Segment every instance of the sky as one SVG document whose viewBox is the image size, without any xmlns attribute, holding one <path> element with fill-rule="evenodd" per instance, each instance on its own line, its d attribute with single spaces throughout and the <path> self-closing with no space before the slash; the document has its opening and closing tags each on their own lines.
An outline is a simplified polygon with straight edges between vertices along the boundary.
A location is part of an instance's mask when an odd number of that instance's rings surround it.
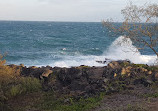
<svg viewBox="0 0 158 111">
<path fill-rule="evenodd" d="M 118 22 L 123 20 L 123 18 L 121 15 L 121 9 L 123 9 L 128 3 L 129 5 L 129 0 L 7 0 L 0 0 L 0 20 L 12 20 L 31 21 L 65 21 L 84 22 L 99 22 L 103 20 L 112 18 L 114 21 Z M 140 5 L 147 3 L 158 3 L 158 0 L 131 0 L 133 4 Z"/>
</svg>

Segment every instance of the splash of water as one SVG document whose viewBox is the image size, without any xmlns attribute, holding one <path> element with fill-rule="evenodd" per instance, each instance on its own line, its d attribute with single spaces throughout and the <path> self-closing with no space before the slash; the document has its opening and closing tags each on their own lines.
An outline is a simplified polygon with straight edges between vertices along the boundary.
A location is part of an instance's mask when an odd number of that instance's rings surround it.
<svg viewBox="0 0 158 111">
<path fill-rule="evenodd" d="M 104 53 L 107 58 L 114 60 L 129 60 L 134 63 L 139 64 L 146 64 L 150 65 L 154 64 L 155 59 L 156 61 L 156 56 L 154 55 L 141 55 L 141 54 L 135 46 L 133 45 L 131 40 L 129 39 L 131 38 L 126 38 L 123 36 L 121 36 L 117 38 L 111 45 L 105 53 Z"/>
<path fill-rule="evenodd" d="M 104 53 L 103 55 L 97 56 L 92 55 L 86 56 L 81 55 L 81 54 L 73 56 L 66 55 L 61 57 L 62 59 L 55 61 L 54 60 L 50 63 L 51 60 L 48 61 L 50 62 L 42 62 L 46 64 L 39 65 L 35 64 L 39 62 L 40 61 L 34 61 L 34 64 L 37 66 L 41 66 L 46 65 L 44 66 L 48 65 L 53 67 L 57 66 L 58 67 L 65 67 L 78 66 L 82 65 L 93 66 L 106 66 L 110 61 L 106 62 L 108 63 L 102 64 L 95 61 L 105 61 L 105 57 L 108 60 L 125 60 L 129 60 L 134 63 L 139 64 L 144 64 L 153 65 L 156 59 L 156 55 L 142 55 L 138 50 L 132 43 L 132 41 L 128 38 L 123 37 L 125 36 L 120 36 L 114 41 L 112 43 L 109 47 Z M 32 61 L 30 61 L 31 63 L 32 65 Z M 63 50 L 65 50 L 64 48 Z M 26 63 L 25 61 L 24 63 Z"/>
</svg>

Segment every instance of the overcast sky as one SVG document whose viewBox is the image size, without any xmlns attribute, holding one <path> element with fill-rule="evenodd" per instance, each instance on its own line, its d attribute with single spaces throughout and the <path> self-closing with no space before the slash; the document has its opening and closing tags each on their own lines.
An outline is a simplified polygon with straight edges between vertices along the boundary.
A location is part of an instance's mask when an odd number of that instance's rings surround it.
<svg viewBox="0 0 158 111">
<path fill-rule="evenodd" d="M 120 12 L 129 2 L 129 0 L 0 0 L 0 20 L 15 20 L 34 21 L 69 21 L 94 22 L 98 22 L 104 19 L 113 18 L 114 21 L 121 21 L 122 19 Z M 158 3 L 158 0 L 131 0 L 134 4 L 139 5 L 147 3 Z"/>
</svg>

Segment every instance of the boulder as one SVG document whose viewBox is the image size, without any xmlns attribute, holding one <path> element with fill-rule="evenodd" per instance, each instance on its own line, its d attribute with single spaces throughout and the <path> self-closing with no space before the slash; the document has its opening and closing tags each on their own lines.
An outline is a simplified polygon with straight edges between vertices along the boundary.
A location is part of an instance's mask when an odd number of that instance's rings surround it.
<svg viewBox="0 0 158 111">
<path fill-rule="evenodd" d="M 52 72 L 53 74 L 53 71 L 48 69 L 45 69 L 42 74 L 41 76 L 44 77 L 48 77 Z"/>
<path fill-rule="evenodd" d="M 152 74 L 152 71 L 148 71 L 147 74 L 150 75 Z"/>
<path fill-rule="evenodd" d="M 24 64 L 20 64 L 20 67 L 25 67 Z"/>
<path fill-rule="evenodd" d="M 27 76 L 31 76 L 39 78 L 44 80 L 43 84 L 44 90 L 52 90 L 60 94 L 77 95 L 83 95 L 87 97 L 90 95 L 96 94 L 100 92 L 104 91 L 108 93 L 116 92 L 123 89 L 127 89 L 129 85 L 134 85 L 143 84 L 144 86 L 148 86 L 152 85 L 152 82 L 151 77 L 153 76 L 158 79 L 158 74 L 153 71 L 146 70 L 149 68 L 137 67 L 138 66 L 132 64 L 128 61 L 111 61 L 107 66 L 101 67 L 91 67 L 85 66 L 83 65 L 78 67 L 64 68 L 55 67 L 53 68 L 49 66 L 43 67 L 37 68 L 39 67 L 29 67 L 29 68 L 21 66 L 22 70 L 21 74 Z"/>
<path fill-rule="evenodd" d="M 142 84 L 146 87 L 149 86 L 151 86 L 153 82 L 151 80 L 144 78 L 138 78 L 140 79 L 135 79 L 133 83 L 135 84 L 133 85 Z"/>
<path fill-rule="evenodd" d="M 123 68 L 125 67 L 122 68 L 121 75 L 129 74 L 131 71 L 132 67 L 130 66 L 126 66 L 128 67 Z"/>
<path fill-rule="evenodd" d="M 113 61 L 109 63 L 108 66 L 108 67 L 113 69 L 120 68 L 120 66 L 118 62 L 117 61 Z"/>
</svg>

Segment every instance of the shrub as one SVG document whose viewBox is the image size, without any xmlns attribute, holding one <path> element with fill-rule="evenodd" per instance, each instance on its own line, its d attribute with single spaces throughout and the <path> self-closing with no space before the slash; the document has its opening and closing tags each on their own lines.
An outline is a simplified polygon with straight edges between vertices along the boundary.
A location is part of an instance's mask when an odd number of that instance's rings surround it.
<svg viewBox="0 0 158 111">
<path fill-rule="evenodd" d="M 13 97 L 18 95 L 22 93 L 23 91 L 20 89 L 22 88 L 21 85 L 13 85 L 10 89 L 9 93 L 10 91 L 10 96 Z"/>
<path fill-rule="evenodd" d="M 39 91 L 42 87 L 39 79 L 31 77 L 21 77 L 20 80 L 20 82 L 22 86 L 23 92 L 30 92 Z"/>
<path fill-rule="evenodd" d="M 0 101 L 3 101 L 9 98 L 11 98 L 21 94 L 28 93 L 36 91 L 39 91 L 42 87 L 40 82 L 41 81 L 36 78 L 30 77 L 21 77 L 20 75 L 20 71 L 21 69 L 15 65 L 10 65 L 12 66 L 5 65 L 5 62 L 7 61 L 4 60 L 2 55 L 0 53 Z"/>
<path fill-rule="evenodd" d="M 11 81 L 10 80 L 20 75 L 20 69 L 15 68 L 17 67 L 12 67 L 5 65 L 0 65 L 0 84 L 7 84 Z"/>
<path fill-rule="evenodd" d="M 6 83 L 4 87 L 3 86 L 4 95 L 8 98 L 12 98 L 19 95 L 23 94 L 28 93 L 39 91 L 42 87 L 40 82 L 41 81 L 36 78 L 30 77 L 19 77 L 15 79 L 14 77 L 11 81 L 10 79 L 10 81 L 7 85 Z"/>
</svg>

